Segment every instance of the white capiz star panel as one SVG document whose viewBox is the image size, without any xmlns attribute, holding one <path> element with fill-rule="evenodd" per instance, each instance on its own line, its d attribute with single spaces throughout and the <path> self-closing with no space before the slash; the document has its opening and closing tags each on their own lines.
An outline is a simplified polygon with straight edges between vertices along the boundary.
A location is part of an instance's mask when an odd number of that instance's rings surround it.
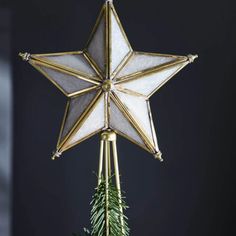
<svg viewBox="0 0 236 236">
<path fill-rule="evenodd" d="M 147 137 L 153 146 L 154 146 L 154 142 L 153 133 L 152 129 L 150 116 L 149 113 L 147 101 L 142 97 L 136 96 L 121 92 L 116 91 L 115 93 L 116 93 L 118 97 L 126 107 L 132 116 L 139 126 L 145 133 Z"/>
<path fill-rule="evenodd" d="M 146 147 L 145 144 L 141 138 L 137 131 L 130 122 L 124 115 L 111 98 L 110 105 L 110 127 L 115 130 L 119 132 L 121 135 L 127 138 L 127 137 L 136 143 L 144 147 Z"/>
<path fill-rule="evenodd" d="M 41 65 L 37 65 L 36 68 L 39 70 L 48 78 L 55 84 L 64 92 L 67 94 L 69 94 L 80 91 L 81 90 L 91 88 L 97 85 L 85 80 L 78 78 L 78 76 L 74 75 L 64 72 L 60 71 L 50 67 Z"/>
<path fill-rule="evenodd" d="M 105 63 L 106 49 L 105 50 L 106 43 L 105 45 L 106 37 L 105 33 L 106 31 L 105 22 L 105 18 L 106 18 L 104 9 L 103 9 L 97 22 L 97 24 L 94 29 L 91 36 L 89 43 L 87 47 L 88 52 L 91 57 L 102 72 L 104 75 L 105 71 Z"/>
<path fill-rule="evenodd" d="M 171 62 L 177 61 L 178 58 L 180 58 L 176 56 L 164 55 L 152 53 L 137 52 L 133 52 L 132 56 L 130 57 L 128 61 L 124 67 L 116 76 L 116 78 L 124 77 L 125 76 L 129 76 L 134 74 L 139 73 L 142 71 L 152 69 L 164 64 Z"/>
<path fill-rule="evenodd" d="M 91 103 L 98 93 L 96 90 L 92 90 L 92 91 L 85 93 L 76 97 L 71 98 L 69 101 L 68 108 L 66 111 L 65 117 L 65 121 L 61 134 L 60 141 L 64 141 L 63 140 L 65 137 L 71 130 L 79 120 L 81 117 L 81 116 L 85 111 Z"/>
<path fill-rule="evenodd" d="M 69 139 L 69 140 L 66 145 L 72 146 L 77 143 L 84 139 L 85 137 L 87 138 L 91 135 L 98 132 L 103 128 L 105 123 L 104 116 L 105 112 L 104 95 L 101 95 L 98 100 L 96 104 L 93 109 L 91 109 L 90 113 L 80 128 L 78 128 L 74 134 Z"/>
<path fill-rule="evenodd" d="M 87 48 L 88 53 L 104 75 L 105 75 L 107 67 L 109 67 L 109 72 L 108 77 L 112 75 L 112 74 L 117 68 L 121 64 L 122 64 L 125 58 L 132 50 L 117 15 L 114 8 L 112 4 L 105 4 L 101 12 L 96 25 L 91 35 Z"/>
<path fill-rule="evenodd" d="M 113 9 L 112 8 L 111 15 L 111 49 L 110 53 L 111 73 L 112 74 L 117 67 L 121 64 L 124 59 L 129 53 L 131 51 L 130 46 L 127 39 L 123 29 L 120 23 L 119 21 L 118 23 L 118 17 Z"/>
<path fill-rule="evenodd" d="M 133 78 L 133 79 L 121 81 L 119 84 L 122 88 L 131 90 L 139 93 L 146 96 L 150 96 L 154 91 L 160 87 L 165 83 L 172 77 L 188 63 L 184 62 L 183 62 L 165 69 L 151 73 L 149 73 L 146 75 L 141 75 L 143 76 Z"/>
<path fill-rule="evenodd" d="M 83 73 L 89 76 L 93 76 L 97 77 L 97 75 L 93 68 L 90 65 L 82 52 L 74 52 L 70 54 L 58 53 L 51 54 L 47 54 L 40 56 L 41 55 L 37 56 L 39 59 L 45 59 L 43 60 L 50 62 L 48 63 L 53 63 L 56 65 L 64 67 L 70 70 L 72 70 L 70 69 L 80 72 L 78 73 Z"/>
</svg>

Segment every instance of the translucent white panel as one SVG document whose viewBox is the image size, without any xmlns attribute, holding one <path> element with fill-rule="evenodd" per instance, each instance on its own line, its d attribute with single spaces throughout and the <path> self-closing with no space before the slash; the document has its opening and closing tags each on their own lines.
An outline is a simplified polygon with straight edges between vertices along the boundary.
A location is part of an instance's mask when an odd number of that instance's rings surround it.
<svg viewBox="0 0 236 236">
<path fill-rule="evenodd" d="M 104 126 L 105 121 L 104 120 L 104 97 L 102 96 L 100 96 L 99 100 L 96 105 L 94 109 L 89 115 L 86 119 L 84 123 L 73 137 L 70 139 L 68 144 L 71 145 L 92 134 L 97 131 L 101 130 Z"/>
<path fill-rule="evenodd" d="M 89 75 L 96 76 L 96 73 L 87 61 L 83 55 L 82 53 L 80 54 L 75 54 L 57 55 L 43 56 L 40 58 L 46 59 L 52 61 L 52 62 L 78 71 Z"/>
<path fill-rule="evenodd" d="M 57 70 L 52 69 L 47 67 L 36 65 L 54 82 L 64 91 L 69 94 L 72 93 L 94 86 L 95 85 L 91 83 L 83 80 L 71 75 L 63 73 Z"/>
<path fill-rule="evenodd" d="M 61 142 L 63 139 L 69 132 L 75 124 L 79 119 L 83 113 L 95 97 L 98 91 L 94 90 L 81 95 L 80 95 L 77 97 L 71 99 L 69 105 L 68 109 L 66 112 L 66 117 L 64 125 L 61 136 Z"/>
<path fill-rule="evenodd" d="M 105 70 L 105 29 L 105 14 L 103 13 L 101 17 L 97 27 L 88 46 L 88 52 L 92 58 L 99 67 L 102 72 L 106 71 Z"/>
<path fill-rule="evenodd" d="M 149 114 L 148 105 L 146 100 L 142 97 L 135 96 L 131 95 L 121 92 L 116 91 L 116 93 L 119 98 L 123 103 L 129 111 L 131 115 L 139 125 L 140 127 L 145 133 L 150 142 L 154 145 L 152 128 L 151 126 L 151 122 Z"/>
<path fill-rule="evenodd" d="M 139 53 L 134 53 L 131 57 L 128 62 L 122 70 L 118 73 L 117 78 L 125 76 L 138 72 L 156 67 L 169 62 L 176 61 L 174 60 L 178 59 L 170 56 L 162 56 L 153 54 Z"/>
<path fill-rule="evenodd" d="M 125 82 L 118 84 L 124 88 L 132 90 L 139 93 L 147 96 L 151 94 L 156 88 L 160 86 L 164 83 L 169 79 L 185 65 L 186 64 L 182 63 L 175 66 L 170 67 L 167 69 L 154 73 L 149 74 L 136 79 L 130 80 L 126 82 Z"/>
<path fill-rule="evenodd" d="M 112 10 L 111 19 L 111 58 L 110 56 L 111 64 L 111 73 L 113 72 L 122 61 L 129 52 L 130 51 L 129 44 L 127 41 L 125 36 L 123 30 L 120 25 L 119 25 L 115 15 L 114 14 Z"/>
<path fill-rule="evenodd" d="M 116 105 L 111 98 L 110 105 L 110 127 L 115 130 L 119 131 L 123 134 L 127 136 L 132 140 L 133 140 L 142 145 L 145 146 L 145 145 L 138 133 L 127 119 Z"/>
</svg>

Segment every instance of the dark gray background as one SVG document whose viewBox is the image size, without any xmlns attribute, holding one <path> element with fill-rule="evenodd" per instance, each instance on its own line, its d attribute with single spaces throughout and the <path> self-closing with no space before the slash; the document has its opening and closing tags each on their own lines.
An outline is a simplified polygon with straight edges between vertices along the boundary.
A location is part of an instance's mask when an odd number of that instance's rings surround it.
<svg viewBox="0 0 236 236">
<path fill-rule="evenodd" d="M 170 236 L 214 236 L 235 235 L 235 194 L 233 142 L 234 131 L 233 124 L 235 66 L 235 8 L 231 0 L 219 1 L 204 0 L 194 1 L 183 0 L 175 1 L 130 1 L 118 0 L 114 3 L 132 46 L 136 50 L 184 55 L 191 53 L 199 53 L 199 59 L 182 71 L 155 95 L 150 99 L 159 142 L 165 160 L 163 164 L 153 159 L 151 155 L 122 138 L 118 138 L 118 145 L 122 183 L 122 188 L 126 191 L 127 201 L 130 208 L 127 212 L 132 235 L 137 236 L 151 235 Z M 16 57 L 19 51 L 37 53 L 78 50 L 83 48 L 95 21 L 103 1 L 93 0 L 88 1 L 76 0 L 57 1 L 53 0 L 14 0 L 8 4 L 12 10 L 12 55 L 14 82 L 14 157 L 13 174 L 13 236 L 47 236 L 51 235 L 68 236 L 75 231 L 81 231 L 83 226 L 89 226 L 89 205 L 96 183 L 96 178 L 92 171 L 97 171 L 99 144 L 98 136 L 85 141 L 79 146 L 65 153 L 61 159 L 55 162 L 50 161 L 51 152 L 55 146 L 66 101 L 64 96 L 38 72 Z"/>
</svg>

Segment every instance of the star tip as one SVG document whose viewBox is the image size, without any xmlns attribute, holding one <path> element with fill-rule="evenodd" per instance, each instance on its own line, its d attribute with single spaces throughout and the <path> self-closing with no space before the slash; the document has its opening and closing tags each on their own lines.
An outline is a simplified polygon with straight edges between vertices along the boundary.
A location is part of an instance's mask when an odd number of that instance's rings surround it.
<svg viewBox="0 0 236 236">
<path fill-rule="evenodd" d="M 51 160 L 55 160 L 59 158 L 60 157 L 62 153 L 57 150 L 55 151 L 54 151 L 52 156 L 51 159 Z"/>
<path fill-rule="evenodd" d="M 195 59 L 199 58 L 198 57 L 198 55 L 196 54 L 194 55 L 191 54 L 187 55 L 187 56 L 189 63 L 193 63 Z"/>
<path fill-rule="evenodd" d="M 162 154 L 159 150 L 158 152 L 154 154 L 154 158 L 160 160 L 158 161 L 163 162 L 164 161 L 162 157 Z"/>
<path fill-rule="evenodd" d="M 23 61 L 28 61 L 30 58 L 30 54 L 26 52 L 27 53 L 23 53 L 21 52 L 17 55 L 21 57 Z"/>
</svg>

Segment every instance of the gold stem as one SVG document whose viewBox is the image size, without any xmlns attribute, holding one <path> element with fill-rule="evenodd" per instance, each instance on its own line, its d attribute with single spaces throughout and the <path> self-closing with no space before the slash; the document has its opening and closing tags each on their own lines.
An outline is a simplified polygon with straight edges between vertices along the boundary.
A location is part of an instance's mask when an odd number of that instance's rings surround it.
<svg viewBox="0 0 236 236">
<path fill-rule="evenodd" d="M 105 158 L 104 162 L 105 168 L 105 175 L 106 193 L 105 197 L 106 201 L 106 209 L 105 207 L 106 214 L 105 218 L 106 228 L 106 236 L 109 236 L 109 205 L 109 194 L 108 190 L 109 186 L 109 179 L 111 176 L 111 144 L 112 146 L 114 169 L 115 173 L 116 187 L 118 191 L 119 204 L 120 212 L 120 220 L 122 228 L 122 235 L 124 235 L 124 223 L 123 212 L 121 195 L 120 178 L 118 160 L 116 141 L 116 134 L 115 132 L 108 129 L 108 130 L 103 131 L 101 134 L 100 152 L 99 171 L 99 177 L 101 177 L 102 171 L 103 156 L 105 153 Z"/>
<path fill-rule="evenodd" d="M 98 186 L 100 185 L 102 176 L 103 163 L 104 147 L 104 140 L 101 140 L 100 143 L 100 150 L 99 163 L 98 178 Z"/>
<path fill-rule="evenodd" d="M 110 141 L 108 141 L 108 146 L 107 147 L 108 151 L 107 149 L 108 153 L 108 174 L 110 178 L 111 176 L 111 156 L 110 145 Z"/>
<path fill-rule="evenodd" d="M 106 197 L 105 195 L 106 201 L 106 236 L 109 236 L 109 211 L 108 206 L 109 208 L 108 201 L 109 201 L 108 196 L 109 192 L 108 194 L 109 180 L 109 172 L 108 168 L 109 168 L 108 164 L 109 154 L 108 149 L 109 141 L 107 140 L 105 140 L 105 175 L 106 191 Z"/>
<path fill-rule="evenodd" d="M 117 151 L 116 140 L 115 140 L 113 141 L 112 142 L 113 156 L 114 160 L 114 164 L 115 174 L 116 184 L 118 192 L 119 203 L 120 211 L 121 215 L 120 213 L 120 220 L 122 229 L 122 233 L 124 236 L 124 222 L 123 213 L 122 202 L 121 195 L 120 178 L 119 169 L 118 158 Z"/>
</svg>

